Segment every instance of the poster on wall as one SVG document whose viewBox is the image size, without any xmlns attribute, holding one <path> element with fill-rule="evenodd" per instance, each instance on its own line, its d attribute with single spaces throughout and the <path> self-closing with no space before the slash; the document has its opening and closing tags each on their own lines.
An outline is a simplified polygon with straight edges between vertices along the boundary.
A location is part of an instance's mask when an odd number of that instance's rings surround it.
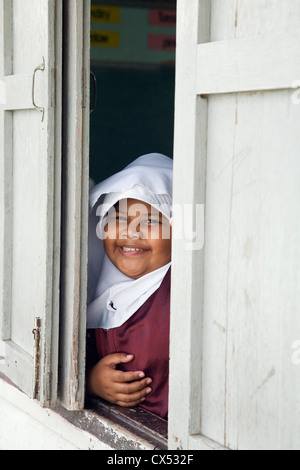
<svg viewBox="0 0 300 470">
<path fill-rule="evenodd" d="M 100 5 L 96 4 L 91 6 L 91 62 L 98 62 L 127 63 L 151 64 L 162 64 L 166 63 L 171 64 L 175 62 L 176 39 L 176 10 L 167 9 L 118 6 Z"/>
</svg>

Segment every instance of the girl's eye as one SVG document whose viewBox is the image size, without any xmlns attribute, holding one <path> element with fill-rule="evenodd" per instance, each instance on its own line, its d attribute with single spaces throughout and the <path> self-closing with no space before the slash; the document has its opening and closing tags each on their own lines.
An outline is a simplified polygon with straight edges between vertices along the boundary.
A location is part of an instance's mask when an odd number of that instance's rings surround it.
<svg viewBox="0 0 300 470">
<path fill-rule="evenodd" d="M 161 221 L 154 219 L 147 219 L 146 223 L 149 224 L 153 225 L 161 223 L 159 222 Z"/>
<path fill-rule="evenodd" d="M 114 214 L 112 214 L 107 217 L 108 222 L 112 222 L 127 223 L 127 217 Z"/>
</svg>

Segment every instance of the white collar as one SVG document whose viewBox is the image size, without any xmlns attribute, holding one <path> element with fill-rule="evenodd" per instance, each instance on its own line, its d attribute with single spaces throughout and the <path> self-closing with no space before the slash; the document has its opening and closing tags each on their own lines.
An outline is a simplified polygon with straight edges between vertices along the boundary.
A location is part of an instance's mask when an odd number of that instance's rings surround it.
<svg viewBox="0 0 300 470">
<path fill-rule="evenodd" d="M 88 307 L 88 328 L 102 328 L 107 330 L 118 327 L 124 324 L 145 302 L 160 286 L 172 263 L 170 263 L 136 280 L 129 278 L 121 273 L 110 261 L 105 254 L 104 261 L 104 267 L 97 286 L 95 298 Z M 118 277 L 119 282 L 115 282 Z"/>
</svg>

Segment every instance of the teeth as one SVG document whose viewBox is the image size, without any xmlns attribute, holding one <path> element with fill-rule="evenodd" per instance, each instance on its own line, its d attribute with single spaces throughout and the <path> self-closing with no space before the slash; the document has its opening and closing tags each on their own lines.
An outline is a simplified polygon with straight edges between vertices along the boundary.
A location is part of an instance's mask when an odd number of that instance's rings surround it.
<svg viewBox="0 0 300 470">
<path fill-rule="evenodd" d="M 142 251 L 141 249 L 135 248 L 122 247 L 123 251 L 127 252 L 138 251 Z"/>
</svg>

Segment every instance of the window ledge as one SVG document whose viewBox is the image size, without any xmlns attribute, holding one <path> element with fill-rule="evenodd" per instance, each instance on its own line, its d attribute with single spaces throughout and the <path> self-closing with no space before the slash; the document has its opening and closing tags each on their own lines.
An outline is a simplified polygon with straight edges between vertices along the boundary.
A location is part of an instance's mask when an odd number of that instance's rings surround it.
<svg viewBox="0 0 300 470">
<path fill-rule="evenodd" d="M 86 404 L 86 409 L 92 411 L 98 415 L 110 420 L 115 424 L 126 428 L 127 430 L 141 438 L 146 440 L 153 445 L 153 449 L 162 450 L 168 450 L 168 422 L 165 420 L 147 411 L 140 407 L 128 408 L 124 408 L 107 403 L 103 400 L 89 397 Z"/>
<path fill-rule="evenodd" d="M 88 399 L 85 410 L 79 411 L 68 411 L 60 404 L 50 409 L 42 408 L 38 402 L 30 398 L 16 387 L 7 377 L 0 373 L 0 401 L 3 400 L 14 407 L 15 414 L 11 418 L 11 427 L 18 426 L 18 437 L 25 435 L 27 448 L 44 449 L 45 437 L 49 435 L 54 439 L 50 443 L 46 440 L 48 447 L 54 442 L 58 445 L 75 447 L 79 449 L 92 448 L 96 449 L 127 450 L 167 450 L 167 421 L 160 418 L 140 408 L 125 409 L 111 405 L 99 399 Z M 32 429 L 29 437 L 27 428 L 19 424 L 31 421 Z M 15 436 L 11 435 L 11 443 L 16 447 Z M 18 413 L 28 417 L 23 422 Z M 58 435 L 57 439 L 52 436 Z"/>
<path fill-rule="evenodd" d="M 75 426 L 92 435 L 113 449 L 120 450 L 166 450 L 168 447 L 167 434 L 168 423 L 159 417 L 148 412 L 139 407 L 133 408 L 123 408 L 109 404 L 103 400 L 95 398 L 88 398 L 85 409 L 81 411 L 69 411 L 59 404 L 52 410 Z"/>
</svg>

